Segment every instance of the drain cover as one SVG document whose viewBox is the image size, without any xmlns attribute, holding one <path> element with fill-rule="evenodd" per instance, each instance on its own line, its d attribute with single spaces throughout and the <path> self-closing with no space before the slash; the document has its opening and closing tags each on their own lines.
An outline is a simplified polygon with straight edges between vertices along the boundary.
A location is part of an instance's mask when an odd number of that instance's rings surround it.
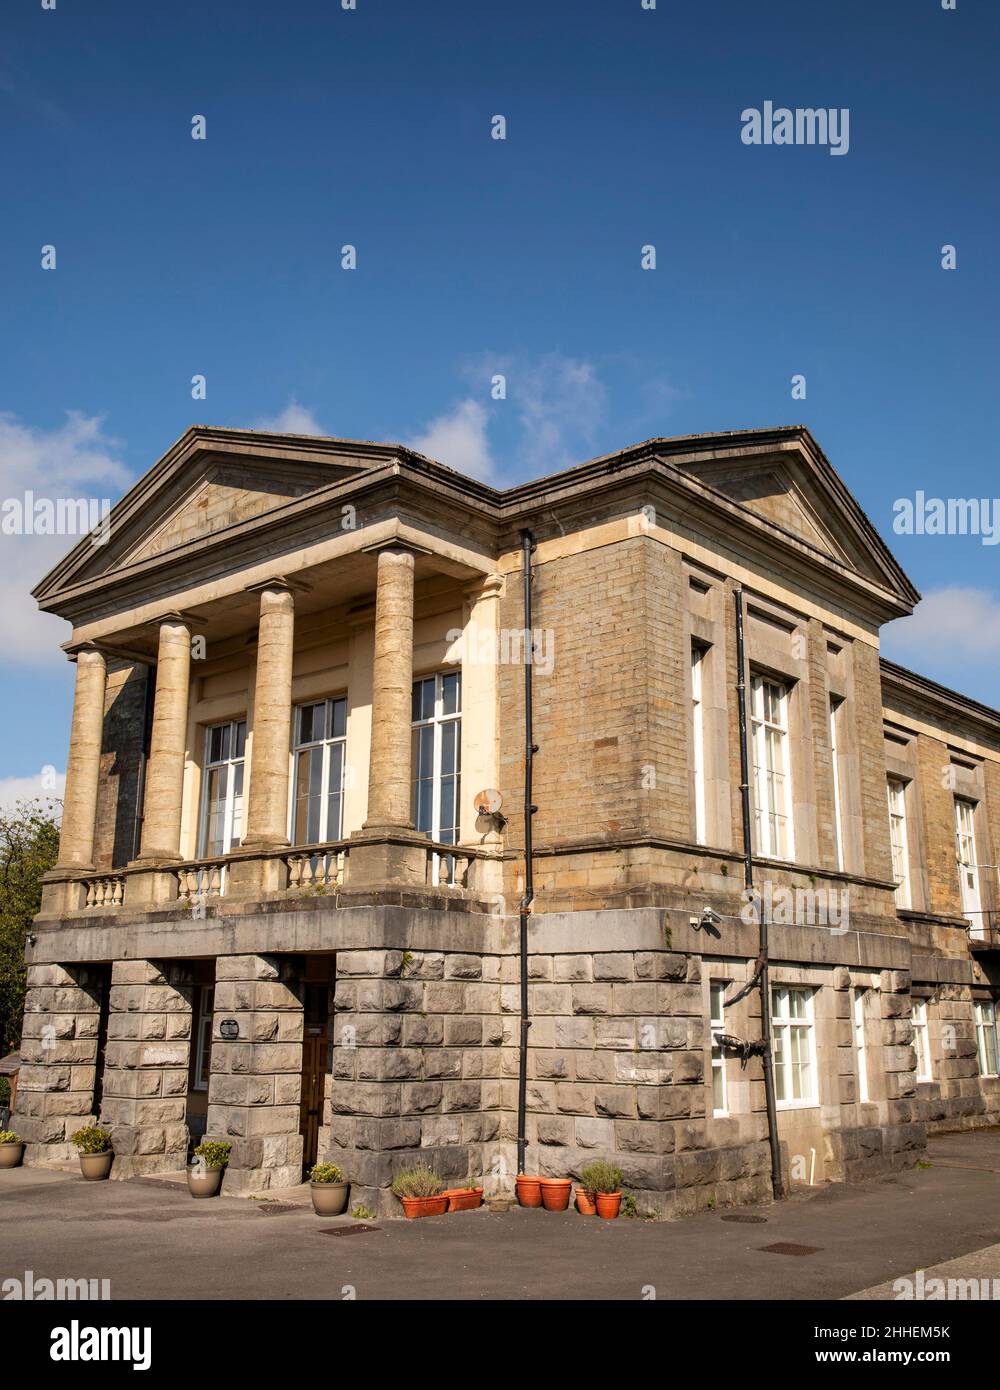
<svg viewBox="0 0 1000 1390">
<path fill-rule="evenodd" d="M 822 1247 L 815 1247 L 786 1242 L 779 1242 L 763 1247 L 758 1248 L 762 1251 L 792 1256 L 807 1256 L 820 1251 Z"/>
<path fill-rule="evenodd" d="M 359 1233 L 370 1232 L 376 1232 L 382 1230 L 378 1225 L 360 1224 L 356 1224 L 327 1228 L 321 1228 L 317 1233 L 334 1236 L 342 1236 Z"/>
<path fill-rule="evenodd" d="M 751 1224 L 766 1224 L 767 1218 L 757 1215 L 745 1213 L 722 1215 L 721 1220 L 728 1222 Z"/>
<path fill-rule="evenodd" d="M 291 1203 L 283 1203 L 271 1201 L 261 1201 L 256 1206 L 256 1210 L 262 1214 L 271 1215 L 307 1210 L 303 1205 Z"/>
</svg>

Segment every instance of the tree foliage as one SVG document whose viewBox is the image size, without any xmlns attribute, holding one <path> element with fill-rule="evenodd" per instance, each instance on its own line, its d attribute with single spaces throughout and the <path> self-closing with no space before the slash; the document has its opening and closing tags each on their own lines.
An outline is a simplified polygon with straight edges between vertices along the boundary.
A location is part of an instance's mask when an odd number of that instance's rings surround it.
<svg viewBox="0 0 1000 1390">
<path fill-rule="evenodd" d="M 54 864 L 58 853 L 59 831 L 56 817 L 59 807 L 58 802 L 36 800 L 17 803 L 13 809 L 0 809 L 0 1052 L 6 1053 L 19 1044 L 24 998 L 26 971 L 24 959 L 25 939 L 40 906 L 42 877 Z"/>
</svg>

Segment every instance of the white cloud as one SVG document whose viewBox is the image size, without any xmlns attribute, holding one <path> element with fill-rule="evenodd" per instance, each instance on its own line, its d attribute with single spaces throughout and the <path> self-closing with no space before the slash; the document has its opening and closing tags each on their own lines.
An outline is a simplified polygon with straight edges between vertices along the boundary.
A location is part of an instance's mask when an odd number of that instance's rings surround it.
<svg viewBox="0 0 1000 1390">
<path fill-rule="evenodd" d="M 67 638 L 69 629 L 61 619 L 39 612 L 29 590 L 79 542 L 81 532 L 60 535 L 24 534 L 28 527 L 17 523 L 19 516 L 32 514 L 25 494 L 33 494 L 34 500 L 84 500 L 101 515 L 131 481 L 128 471 L 116 456 L 119 444 L 104 434 L 102 418 L 69 411 L 64 424 L 52 430 L 33 429 L 8 413 L 0 413 L 0 507 L 4 508 L 0 539 L 0 660 L 26 665 L 48 664 L 65 660 L 58 645 Z"/>
<path fill-rule="evenodd" d="M 508 396 L 517 410 L 522 432 L 518 461 L 533 473 L 550 473 L 583 461 L 593 452 L 600 428 L 605 418 L 607 403 L 606 391 L 593 364 L 552 353 L 532 363 L 512 363 L 508 371 Z"/>
<path fill-rule="evenodd" d="M 50 768 L 31 776 L 11 776 L 0 778 L 0 811 L 12 811 L 18 802 L 40 800 L 47 802 L 54 800 L 62 801 L 65 787 L 65 773 L 58 773 Z"/>
<path fill-rule="evenodd" d="M 473 399 L 466 399 L 458 403 L 452 411 L 431 421 L 422 435 L 411 441 L 411 447 L 433 459 L 470 476 L 486 481 L 491 478 L 494 468 L 487 436 L 488 418 L 484 406 Z"/>
<path fill-rule="evenodd" d="M 901 619 L 887 625 L 882 634 L 884 654 L 891 660 L 915 667 L 929 675 L 937 671 L 935 678 L 957 689 L 963 688 L 959 663 L 981 671 L 991 666 L 1000 666 L 1000 596 L 983 589 L 955 586 L 929 592 L 918 605 L 912 617 Z"/>
<path fill-rule="evenodd" d="M 281 413 L 274 417 L 266 417 L 256 420 L 251 427 L 256 430 L 278 433 L 324 436 L 326 432 L 309 409 L 301 405 L 293 398 Z"/>
</svg>

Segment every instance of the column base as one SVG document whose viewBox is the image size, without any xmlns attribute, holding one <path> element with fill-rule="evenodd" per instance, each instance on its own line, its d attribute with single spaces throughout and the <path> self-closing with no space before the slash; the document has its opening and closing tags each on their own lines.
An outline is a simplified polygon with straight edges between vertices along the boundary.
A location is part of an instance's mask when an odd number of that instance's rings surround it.
<svg viewBox="0 0 1000 1390">
<path fill-rule="evenodd" d="M 73 911 L 82 910 L 86 905 L 86 885 L 79 880 L 96 872 L 92 864 L 68 868 L 54 868 L 43 875 L 40 914 L 45 917 L 57 917 Z"/>
<path fill-rule="evenodd" d="M 351 835 L 348 862 L 349 883 L 352 889 L 370 885 L 390 885 L 413 888 L 425 886 L 427 880 L 428 838 L 408 827 L 367 826 Z"/>
</svg>

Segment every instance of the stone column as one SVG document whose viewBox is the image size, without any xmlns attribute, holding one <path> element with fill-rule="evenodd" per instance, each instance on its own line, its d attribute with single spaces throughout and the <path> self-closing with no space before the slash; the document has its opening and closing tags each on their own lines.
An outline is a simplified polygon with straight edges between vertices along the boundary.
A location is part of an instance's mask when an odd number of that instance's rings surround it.
<svg viewBox="0 0 1000 1390">
<path fill-rule="evenodd" d="M 224 1186 L 231 1193 L 297 1186 L 302 1180 L 303 1141 L 300 1132 L 300 1112 L 304 1014 L 292 960 L 251 955 L 217 957 L 208 1117 L 206 1138 L 230 1141 L 234 1147 Z M 236 1036 L 222 1036 L 220 1025 L 225 1020 L 236 1023 Z"/>
<path fill-rule="evenodd" d="M 291 591 L 278 580 L 266 585 L 261 591 L 247 818 L 243 842 L 244 847 L 279 848 L 289 845 L 287 833 L 289 786 L 289 765 L 294 627 L 294 601 Z"/>
<path fill-rule="evenodd" d="M 11 1127 L 27 1141 L 26 1158 L 27 1163 L 75 1163 L 76 1150 L 69 1141 L 73 1131 L 95 1121 L 94 1105 L 102 990 L 101 976 L 92 966 L 51 964 L 29 965 L 21 1047 L 21 1066 Z"/>
<path fill-rule="evenodd" d="M 104 655 L 94 647 L 84 647 L 76 653 L 76 682 L 59 849 L 56 870 L 86 871 L 93 868 L 94 836 L 103 730 L 107 673 Z"/>
<path fill-rule="evenodd" d="M 186 1116 L 192 1022 L 192 989 L 190 968 L 183 963 L 132 959 L 113 962 L 102 1110 L 102 1117 L 112 1131 L 116 1158 L 112 1175 L 118 1179 L 185 1168 L 188 1139 Z"/>
<path fill-rule="evenodd" d="M 152 729 L 143 803 L 143 821 L 139 862 L 149 865 L 179 859 L 184 768 L 186 752 L 191 654 L 191 634 L 188 624 L 177 615 L 169 615 L 160 624 Z"/>
<path fill-rule="evenodd" d="M 378 556 L 374 651 L 371 745 L 369 771 L 368 812 L 364 829 L 413 828 L 410 811 L 411 789 L 411 714 L 412 708 L 414 555 L 403 548 L 383 549 Z"/>
</svg>

